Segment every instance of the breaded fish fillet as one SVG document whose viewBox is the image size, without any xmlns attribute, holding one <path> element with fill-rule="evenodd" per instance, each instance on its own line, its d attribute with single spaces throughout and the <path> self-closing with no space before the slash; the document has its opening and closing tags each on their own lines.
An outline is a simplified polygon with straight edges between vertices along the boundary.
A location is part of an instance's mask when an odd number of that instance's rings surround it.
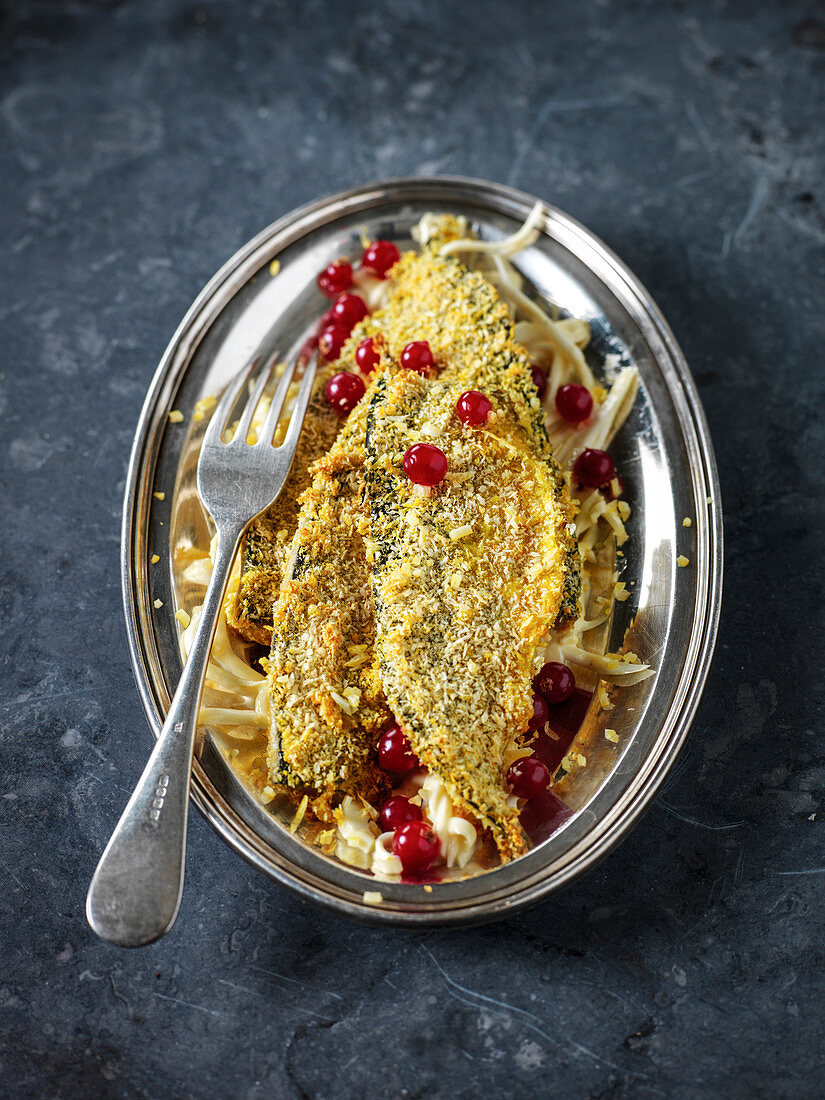
<svg viewBox="0 0 825 1100">
<path fill-rule="evenodd" d="M 483 388 L 494 407 L 484 428 L 466 428 L 455 415 L 455 404 L 465 385 L 459 380 L 428 381 L 410 372 L 380 378 L 372 395 L 367 430 L 366 478 L 372 513 L 366 545 L 372 568 L 378 653 L 382 683 L 389 705 L 423 764 L 445 781 L 453 799 L 489 826 L 504 858 L 513 858 L 526 848 L 515 807 L 510 806 L 503 781 L 504 753 L 514 734 L 525 731 L 531 712 L 535 654 L 558 612 L 564 595 L 567 504 L 558 489 L 552 467 L 542 458 L 529 429 L 529 408 L 519 386 L 506 373 Z M 448 476 L 427 496 L 421 496 L 400 465 L 407 448 L 418 442 L 434 442 L 448 458 Z"/>
<path fill-rule="evenodd" d="M 375 747 L 379 731 L 389 718 L 377 668 L 371 586 L 363 540 L 368 517 L 364 504 L 363 449 L 367 403 L 354 410 L 329 453 L 315 464 L 312 483 L 302 498 L 299 519 L 276 606 L 269 671 L 272 717 L 268 762 L 273 782 L 307 786 L 317 791 L 355 789 L 366 798 L 387 786 L 386 776 L 377 768 Z"/>
</svg>

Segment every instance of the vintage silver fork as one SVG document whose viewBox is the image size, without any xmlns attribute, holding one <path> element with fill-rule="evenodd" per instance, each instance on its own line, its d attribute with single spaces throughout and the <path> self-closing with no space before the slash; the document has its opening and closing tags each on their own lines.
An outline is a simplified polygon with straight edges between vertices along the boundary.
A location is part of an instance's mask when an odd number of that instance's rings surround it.
<svg viewBox="0 0 825 1100">
<path fill-rule="evenodd" d="M 250 522 L 276 499 L 288 476 L 312 390 L 316 360 L 306 363 L 283 442 L 274 447 L 273 439 L 299 359 L 295 356 L 282 373 L 256 443 L 247 444 L 254 413 L 275 370 L 277 357 L 271 357 L 262 368 L 259 356 L 227 388 L 206 429 L 197 469 L 197 485 L 201 500 L 215 521 L 217 539 L 213 570 L 191 647 L 165 723 L 143 774 L 101 858 L 88 890 L 86 913 L 90 925 L 99 936 L 120 946 L 141 946 L 165 935 L 176 919 L 182 893 L 192 758 L 205 672 L 229 574 L 243 534 Z M 237 404 L 253 377 L 255 384 L 230 441 L 223 441 Z"/>
</svg>

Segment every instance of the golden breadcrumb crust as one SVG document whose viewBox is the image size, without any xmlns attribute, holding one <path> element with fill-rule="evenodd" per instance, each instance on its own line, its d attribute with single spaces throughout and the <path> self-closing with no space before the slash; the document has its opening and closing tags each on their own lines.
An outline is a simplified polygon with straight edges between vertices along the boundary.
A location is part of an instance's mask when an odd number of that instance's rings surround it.
<svg viewBox="0 0 825 1100">
<path fill-rule="evenodd" d="M 532 713 L 533 658 L 558 612 L 563 593 L 565 558 L 558 532 L 567 521 L 552 472 L 520 424 L 519 407 L 524 401 L 519 388 L 501 384 L 485 391 L 493 406 L 485 427 L 465 428 L 454 411 L 463 382 L 428 381 L 408 371 L 379 381 L 371 400 L 367 432 L 367 482 L 372 517 L 366 542 L 372 569 L 381 680 L 390 706 L 423 764 L 444 780 L 453 798 L 489 826 L 504 857 L 513 857 L 525 850 L 516 807 L 509 804 L 503 781 L 505 753 L 515 734 L 525 731 Z M 426 497 L 406 477 L 400 462 L 408 447 L 421 441 L 435 444 L 448 458 L 448 474 Z"/>
</svg>

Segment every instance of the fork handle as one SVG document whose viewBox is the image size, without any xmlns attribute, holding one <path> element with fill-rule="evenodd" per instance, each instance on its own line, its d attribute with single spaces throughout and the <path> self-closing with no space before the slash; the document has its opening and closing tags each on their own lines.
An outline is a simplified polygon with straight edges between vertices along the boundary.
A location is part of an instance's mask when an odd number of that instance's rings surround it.
<svg viewBox="0 0 825 1100">
<path fill-rule="evenodd" d="M 101 938 L 121 946 L 143 946 L 161 937 L 172 927 L 179 908 L 183 884 L 192 757 L 205 672 L 227 582 L 243 529 L 228 535 L 219 529 L 213 570 L 194 638 L 162 731 L 142 775 L 99 862 L 88 891 L 86 911 L 89 924 Z"/>
</svg>

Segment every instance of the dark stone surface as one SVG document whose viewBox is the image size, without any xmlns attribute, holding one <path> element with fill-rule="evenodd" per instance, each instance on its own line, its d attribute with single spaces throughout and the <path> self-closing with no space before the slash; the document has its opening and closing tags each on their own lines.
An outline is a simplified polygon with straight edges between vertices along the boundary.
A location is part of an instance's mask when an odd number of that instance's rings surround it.
<svg viewBox="0 0 825 1100">
<path fill-rule="evenodd" d="M 14 4 L 0 2 L 0 411 L 2 786 L 0 793 L 0 1093 L 9 1097 L 671 1096 L 690 1097 L 821 1097 L 825 879 L 820 808 L 825 770 L 822 742 L 823 333 L 825 214 L 825 13 L 818 3 L 502 2 L 227 3 L 129 2 Z M 97 943 L 82 916 L 87 880 L 150 746 L 125 647 L 118 583 L 119 509 L 127 455 L 144 391 L 169 336 L 197 291 L 238 245 L 291 206 L 371 177 L 441 171 L 509 181 L 556 203 L 602 235 L 654 292 L 693 365 L 718 450 L 727 520 L 727 584 L 718 656 L 693 735 L 666 790 L 623 848 L 563 896 L 500 925 L 453 934 L 371 931 L 305 907 L 248 868 L 193 816 L 187 888 L 178 925 L 161 943 L 131 954 Z"/>
</svg>

